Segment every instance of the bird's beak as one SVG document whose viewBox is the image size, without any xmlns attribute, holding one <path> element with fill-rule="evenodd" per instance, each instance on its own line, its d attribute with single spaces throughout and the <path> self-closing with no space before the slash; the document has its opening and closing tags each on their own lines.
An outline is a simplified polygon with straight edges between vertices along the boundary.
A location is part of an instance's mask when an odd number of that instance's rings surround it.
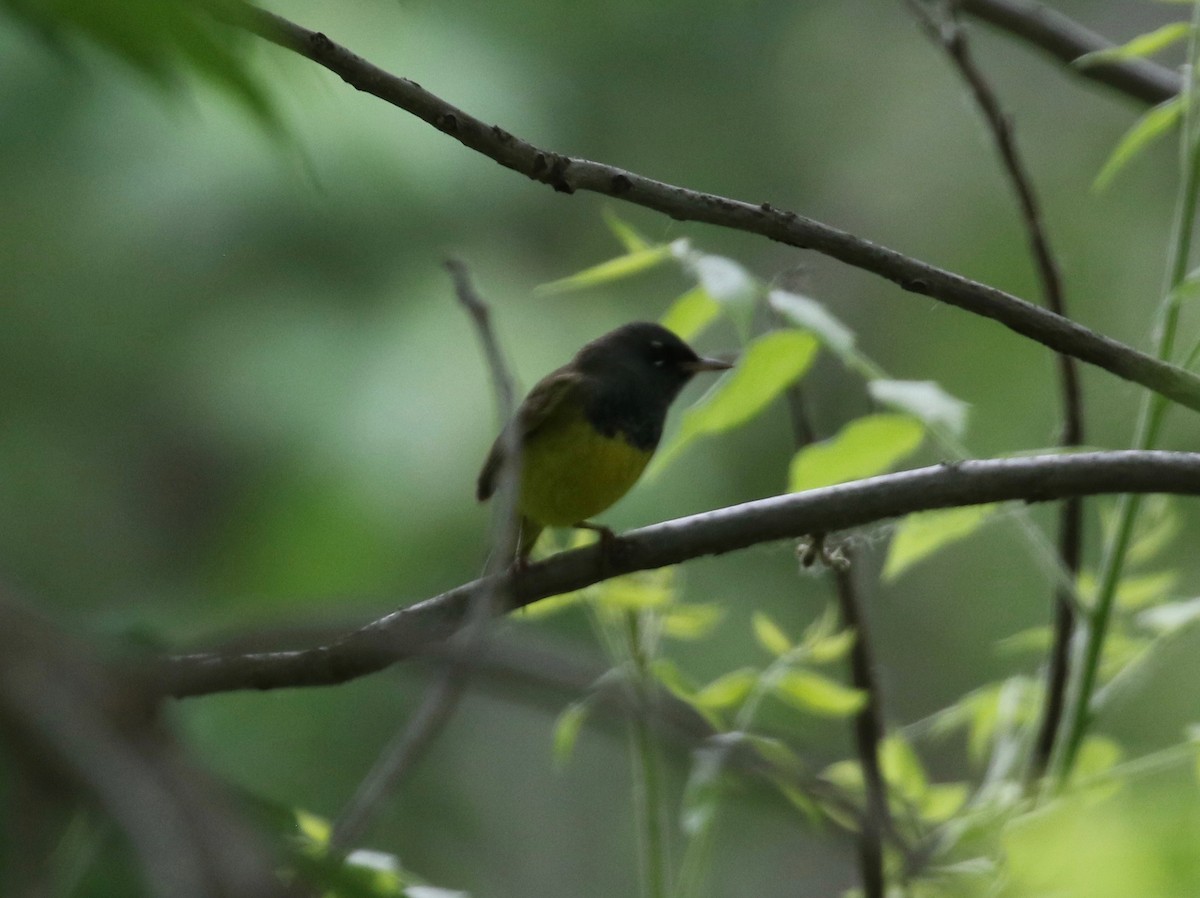
<svg viewBox="0 0 1200 898">
<path fill-rule="evenodd" d="M 684 362 L 681 366 L 684 370 L 690 373 L 696 373 L 710 371 L 718 371 L 727 370 L 734 367 L 733 363 L 718 359 L 701 357 L 693 361 Z"/>
</svg>

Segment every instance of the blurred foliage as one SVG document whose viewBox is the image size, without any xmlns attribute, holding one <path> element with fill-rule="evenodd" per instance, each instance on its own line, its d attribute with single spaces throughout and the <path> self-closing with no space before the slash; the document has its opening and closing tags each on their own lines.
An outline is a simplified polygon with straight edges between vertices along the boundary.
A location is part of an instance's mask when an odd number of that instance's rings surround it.
<svg viewBox="0 0 1200 898">
<path fill-rule="evenodd" d="M 221 0 L 185 3 L 6 0 L 0 6 L 0 272 L 0 580 L 93 639 L 185 648 L 251 632 L 253 645 L 295 645 L 469 579 L 483 564 L 486 525 L 470 494 L 473 477 L 495 429 L 485 371 L 440 265 L 452 253 L 470 262 L 520 376 L 529 384 L 593 336 L 629 318 L 659 319 L 712 352 L 744 345 L 749 363 L 672 424 L 677 446 L 705 432 L 605 518 L 620 528 L 798 488 L 949 458 L 1016 452 L 1054 442 L 1053 358 L 1007 333 L 810 254 L 531 185 L 308 64 L 220 23 L 235 8 Z M 550 14 L 544 4 L 298 3 L 279 11 L 533 142 L 690 186 L 794 209 L 1028 297 L 1035 291 L 1022 232 L 954 78 L 896 2 L 872 10 L 872 28 L 837 4 L 597 3 Z M 1052 580 L 1027 546 L 1050 513 L 976 510 L 877 528 L 856 537 L 890 724 L 883 765 L 901 829 L 928 852 L 910 894 L 1192 894 L 1197 890 L 1194 701 L 1199 639 L 1194 513 L 1166 500 L 1143 515 L 1104 657 L 1099 720 L 1062 795 L 1028 796 L 1015 786 L 1036 714 Z M 327 859 L 320 833 L 425 690 L 422 669 L 406 669 L 335 689 L 217 696 L 182 703 L 169 715 L 203 763 L 274 809 L 268 827 L 293 849 L 292 864 L 339 894 L 439 894 L 431 883 L 484 896 L 633 894 L 640 835 L 632 824 L 629 763 L 616 741 L 592 736 L 589 700 L 482 683 L 348 866 Z M 653 768 L 681 883 L 716 896 L 831 895 L 855 882 L 848 816 L 794 786 L 802 772 L 862 799 L 845 720 L 862 702 L 840 673 L 855 636 L 835 626 L 821 578 L 800 575 L 789 547 L 766 548 L 542 602 L 514 623 L 573 654 L 594 655 L 591 620 L 615 670 L 641 690 L 669 689 L 719 730 L 693 758 L 642 753 L 639 779 Z M 1164 228 L 1174 201 L 1168 141 L 1180 104 L 1137 116 L 1126 102 L 1073 81 L 1004 38 L 978 35 L 978 52 L 1015 122 L 1063 262 L 1073 316 L 1121 340 L 1143 344 L 1158 296 Z M 125 849 L 104 826 L 81 816 L 51 856 L 71 895 L 126 896 L 139 888 Z M 1120 35 L 1155 34 L 1123 54 L 1169 51 L 1179 10 L 1121 1 L 1060 6 Z M 1137 398 L 1129 386 L 1086 370 L 1091 442 L 1125 446 Z M 749 745 L 779 775 L 757 790 L 730 775 L 727 752 Z M 819 442 L 797 453 L 780 396 L 797 383 Z M 1194 447 L 1197 425 L 1181 415 L 1165 446 Z M 0 779 L 13 816 L 19 786 L 7 765 Z M 1094 556 L 1104 525 L 1092 515 L 1087 548 Z M 882 564 L 896 581 L 871 582 Z"/>
</svg>

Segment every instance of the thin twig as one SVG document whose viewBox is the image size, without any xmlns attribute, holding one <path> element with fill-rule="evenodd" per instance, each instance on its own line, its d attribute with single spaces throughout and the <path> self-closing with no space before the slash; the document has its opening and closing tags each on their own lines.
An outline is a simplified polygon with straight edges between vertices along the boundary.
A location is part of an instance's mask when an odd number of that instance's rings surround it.
<svg viewBox="0 0 1200 898">
<path fill-rule="evenodd" d="M 968 87 L 987 125 L 1018 204 L 1045 305 L 1056 314 L 1066 317 L 1066 302 L 1060 271 L 1049 243 L 1031 177 L 1018 150 L 1010 120 L 1001 107 L 998 98 L 974 60 L 966 34 L 952 14 L 941 20 L 936 19 L 922 0 L 904 0 L 932 41 L 942 47 Z M 1075 628 L 1076 596 L 1072 587 L 1080 569 L 1083 531 L 1083 502 L 1078 497 L 1065 501 L 1060 509 L 1058 543 L 1059 559 L 1069 582 L 1054 587 L 1053 637 L 1047 663 L 1045 697 L 1029 767 L 1029 780 L 1041 779 L 1050 760 L 1063 713 L 1069 674 L 1070 645 Z M 1079 447 L 1085 441 L 1083 402 L 1076 360 L 1058 353 L 1059 392 L 1063 418 L 1060 444 L 1067 448 Z"/>
<path fill-rule="evenodd" d="M 1019 0 L 959 0 L 962 10 L 1042 50 L 1069 67 L 1069 71 L 1079 76 L 1110 87 L 1132 98 L 1151 105 L 1159 104 L 1179 93 L 1183 83 L 1176 71 L 1143 59 L 1119 60 L 1081 67 L 1070 65 L 1085 54 L 1114 47 L 1112 42 L 1044 4 Z"/>
<path fill-rule="evenodd" d="M 1200 454 L 1157 451 L 1119 451 L 967 461 L 934 466 L 740 504 L 646 527 L 622 535 L 623 550 L 616 558 L 595 545 L 560 553 L 525 569 L 469 583 L 387 615 L 331 643 L 301 650 L 234 655 L 204 654 L 163 658 L 154 679 L 164 694 L 185 697 L 244 689 L 257 690 L 339 684 L 383 669 L 460 630 L 471 600 L 480 590 L 502 589 L 510 610 L 638 570 L 654 569 L 775 541 L 854 528 L 918 511 L 1006 501 L 1047 502 L 1075 496 L 1120 493 L 1163 493 L 1200 496 Z"/>
<path fill-rule="evenodd" d="M 466 687 L 469 673 L 467 667 L 452 660 L 444 666 L 407 724 L 399 730 L 368 773 L 337 820 L 330 839 L 331 848 L 343 850 L 356 843 L 366 831 L 378 807 L 398 787 L 451 718 Z M 469 656 L 483 651 L 486 627 L 498 608 L 505 606 L 501 592 L 506 584 L 496 578 L 515 555 L 520 531 L 516 511 L 520 472 L 520 442 L 518 429 L 506 426 L 502 433 L 505 451 L 497 482 L 491 551 L 484 573 L 485 588 L 478 591 L 469 602 L 463 627 L 456 635 L 459 644 Z M 514 384 L 493 331 L 488 308 L 472 286 L 466 266 L 456 259 L 445 262 L 454 284 L 456 296 L 470 316 L 482 345 L 501 422 L 509 422 L 514 408 Z"/>
<path fill-rule="evenodd" d="M 860 861 L 863 872 L 863 886 L 865 898 L 882 898 L 886 890 L 883 862 L 883 843 L 885 834 L 895 831 L 889 808 L 886 784 L 882 775 L 878 751 L 885 733 L 880 688 L 875 674 L 869 629 L 863 616 L 854 578 L 850 547 L 844 545 L 837 550 L 840 558 L 827 553 L 826 562 L 833 574 L 842 624 L 854 632 L 855 638 L 850 657 L 851 681 L 866 697 L 866 703 L 853 719 L 856 748 L 863 774 L 866 804 L 860 839 Z"/>
<path fill-rule="evenodd" d="M 702 222 L 756 234 L 802 249 L 811 249 L 894 282 L 907 291 L 926 296 L 995 321 L 1058 352 L 1069 354 L 1200 411 L 1200 378 L 1003 291 L 944 270 L 824 224 L 765 203 L 755 204 L 668 184 L 618 168 L 541 149 L 497 126 L 489 125 L 408 80 L 388 73 L 327 38 L 278 16 L 247 5 L 236 23 L 269 41 L 305 57 L 335 73 L 352 86 L 411 113 L 470 148 L 523 175 L 567 194 L 587 190 L 653 209 L 679 220 Z"/>
<path fill-rule="evenodd" d="M 815 541 L 826 567 L 831 570 L 843 625 L 856 633 L 850 661 L 852 684 L 867 696 L 867 703 L 854 719 L 855 748 L 864 777 L 866 800 L 858 842 L 860 869 L 864 898 L 884 898 L 886 891 L 883 845 L 884 834 L 896 835 L 889 809 L 886 785 L 880 772 L 879 746 L 884 734 L 882 695 L 876 678 L 870 636 L 865 625 L 859 593 L 850 566 L 851 560 L 848 547 L 842 547 L 837 554 L 829 552 L 822 536 Z M 792 384 L 787 393 L 789 417 L 791 421 L 795 448 L 798 452 L 814 440 L 814 429 L 805 408 L 803 391 L 799 384 Z M 774 320 L 778 325 L 781 315 L 771 306 Z"/>
</svg>

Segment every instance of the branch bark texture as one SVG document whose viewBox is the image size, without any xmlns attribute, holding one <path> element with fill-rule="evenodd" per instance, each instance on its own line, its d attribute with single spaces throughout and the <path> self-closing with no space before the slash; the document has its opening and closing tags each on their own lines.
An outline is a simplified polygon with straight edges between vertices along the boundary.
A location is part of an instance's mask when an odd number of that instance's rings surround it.
<svg viewBox="0 0 1200 898">
<path fill-rule="evenodd" d="M 1067 66 L 1085 54 L 1115 46 L 1111 41 L 1045 5 L 1025 0 L 960 0 L 959 7 L 965 12 L 1002 30 L 1042 50 Z M 1180 77 L 1175 71 L 1147 60 L 1128 60 L 1070 69 L 1081 77 L 1104 85 L 1146 104 L 1158 104 L 1177 94 L 1183 86 Z"/>
<path fill-rule="evenodd" d="M 327 38 L 273 14 L 249 6 L 240 24 L 267 40 L 303 56 L 332 71 L 350 85 L 418 117 L 472 149 L 517 172 L 566 194 L 587 190 L 659 211 L 677 220 L 694 221 L 757 234 L 788 245 L 813 250 L 896 283 L 900 287 L 999 322 L 1015 332 L 1060 352 L 1097 366 L 1195 410 L 1200 410 L 1200 378 L 1178 367 L 1152 357 L 1008 293 L 923 262 L 809 218 L 764 203 L 756 204 L 660 182 L 622 169 L 541 149 L 495 125 L 490 125 L 439 98 L 411 80 L 390 74 Z"/>
<path fill-rule="evenodd" d="M 649 526 L 621 536 L 621 551 L 611 558 L 594 546 L 559 554 L 528 569 L 474 581 L 387 615 L 331 643 L 301 650 L 238 655 L 206 654 L 162 658 L 156 681 L 164 692 L 181 698 L 237 690 L 336 685 L 380 670 L 454 634 L 463 623 L 474 597 L 481 589 L 510 597 L 510 610 L 630 572 L 658 568 L 700 557 L 725 553 L 768 542 L 854 528 L 917 511 L 1004 501 L 1046 502 L 1084 495 L 1119 493 L 1167 493 L 1200 496 L 1200 454 L 1151 451 L 1117 451 L 964 462 L 945 464 L 741 504 Z"/>
</svg>

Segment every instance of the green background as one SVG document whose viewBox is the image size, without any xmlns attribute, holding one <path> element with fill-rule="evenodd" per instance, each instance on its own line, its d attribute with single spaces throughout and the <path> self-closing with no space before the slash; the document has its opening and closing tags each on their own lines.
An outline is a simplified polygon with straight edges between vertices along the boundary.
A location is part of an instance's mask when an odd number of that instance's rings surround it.
<svg viewBox="0 0 1200 898">
<path fill-rule="evenodd" d="M 5 18 L 0 22 L 0 577 L 20 595 L 75 632 L 190 648 L 245 631 L 350 625 L 471 579 L 484 562 L 488 513 L 473 502 L 473 479 L 498 424 L 479 349 L 441 264 L 450 255 L 468 262 L 523 386 L 564 361 L 582 342 L 626 320 L 659 317 L 689 283 L 673 270 L 583 293 L 535 297 L 533 289 L 619 252 L 600 216 L 610 208 L 655 240 L 685 237 L 770 279 L 799 267 L 805 288 L 857 331 L 862 349 L 896 377 L 935 381 L 973 406 L 967 444 L 980 457 L 1054 445 L 1058 424 L 1052 355 L 1000 328 L 814 254 L 664 217 L 589 195 L 564 196 L 512 173 L 294 55 L 256 41 L 246 49 L 285 127 L 278 137 L 225 96 L 185 74 L 171 90 L 154 86 L 119 60 L 73 40 L 58 48 Z M 290 3 L 276 10 L 534 144 L 699 189 L 794 210 L 1024 297 L 1037 298 L 1022 229 L 987 135 L 945 58 L 922 37 L 900 3 Z M 480 683 L 366 841 L 438 883 L 489 896 L 633 894 L 638 879 L 623 740 L 589 728 L 566 769 L 554 769 L 550 725 L 564 703 Z M 1139 158 L 1102 194 L 1090 184 L 1115 142 L 1141 110 L 1007 39 L 974 28 L 979 59 L 1014 120 L 1062 266 L 1072 315 L 1093 328 L 1144 349 L 1160 293 L 1175 180 L 1174 150 L 1165 142 Z M 890 721 L 905 724 L 1002 675 L 1036 671 L 1036 656 L 998 653 L 996 639 L 1047 621 L 1049 589 L 1009 527 L 994 525 L 884 588 L 874 583 L 888 527 L 861 533 L 863 575 Z M 282 802 L 333 816 L 429 682 L 427 669 L 408 665 L 344 687 L 189 699 L 170 712 L 197 757 L 229 781 Z M 722 821 L 712 893 L 719 896 L 830 895 L 854 882 L 849 840 L 813 829 L 780 801 L 749 790 Z M 671 651 L 700 680 L 763 658 L 749 631 L 751 610 L 764 608 L 796 634 L 828 601 L 827 583 L 799 572 L 790 545 L 773 545 L 687 567 L 688 598 L 727 603 L 727 622 L 711 640 Z M 703 441 L 603 517 L 622 529 L 775 493 L 784 487 L 791 438 L 779 407 L 739 432 Z M 1102 723 L 1134 753 L 1176 740 L 1196 709 L 1194 644 L 1178 652 Z M 1090 444 L 1126 446 L 1140 395 L 1130 384 L 1085 368 Z M 825 435 L 868 408 L 859 383 L 825 359 L 805 382 L 815 422 Z M 1170 6 L 1076 2 L 1059 7 L 1122 39 L 1173 17 Z M 506 626 L 588 657 L 600 657 L 581 614 Z M 793 724 L 799 751 L 819 764 L 850 754 L 845 726 L 829 722 Z M 926 758 L 939 779 L 968 775 L 958 744 Z M 1195 447 L 1195 420 L 1177 414 L 1169 446 Z M 716 329 L 699 344 L 707 352 L 733 349 L 733 331 Z"/>
</svg>

